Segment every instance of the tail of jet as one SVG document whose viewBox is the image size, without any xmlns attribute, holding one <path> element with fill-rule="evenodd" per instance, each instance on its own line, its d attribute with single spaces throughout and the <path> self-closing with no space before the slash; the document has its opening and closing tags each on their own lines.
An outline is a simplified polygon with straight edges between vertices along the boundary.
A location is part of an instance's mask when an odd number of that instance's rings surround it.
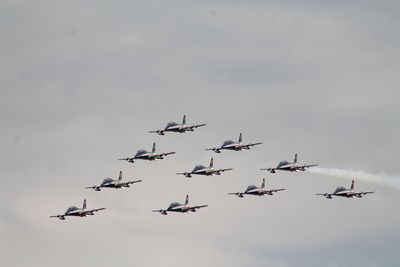
<svg viewBox="0 0 400 267">
<path fill-rule="evenodd" d="M 189 203 L 189 195 L 186 195 L 185 204 L 186 205 L 190 204 Z"/>
<path fill-rule="evenodd" d="M 122 171 L 120 171 L 119 174 L 118 180 L 121 181 L 122 179 Z"/>
<path fill-rule="evenodd" d="M 185 125 L 186 123 L 186 115 L 184 115 L 183 118 L 182 125 Z"/>
<path fill-rule="evenodd" d="M 86 199 L 84 199 L 82 209 L 85 210 L 87 205 L 86 204 Z"/>
<path fill-rule="evenodd" d="M 297 162 L 297 154 L 296 152 L 294 159 L 294 164 L 298 163 Z"/>
<path fill-rule="evenodd" d="M 265 178 L 263 178 L 261 188 L 265 188 Z"/>
<path fill-rule="evenodd" d="M 156 143 L 153 143 L 152 152 L 153 153 L 155 153 L 156 149 Z"/>
<path fill-rule="evenodd" d="M 351 188 L 349 189 L 354 190 L 354 180 L 352 180 L 351 187 Z"/>
<path fill-rule="evenodd" d="M 240 144 L 242 141 L 242 133 L 240 133 L 238 141 Z"/>
<path fill-rule="evenodd" d="M 212 168 L 213 168 L 213 158 L 211 158 L 209 167 Z"/>
</svg>

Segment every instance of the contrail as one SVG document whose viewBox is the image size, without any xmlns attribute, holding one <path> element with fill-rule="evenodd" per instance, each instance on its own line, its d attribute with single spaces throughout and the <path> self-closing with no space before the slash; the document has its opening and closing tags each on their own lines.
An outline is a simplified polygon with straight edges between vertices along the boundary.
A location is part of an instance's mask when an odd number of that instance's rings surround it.
<svg viewBox="0 0 400 267">
<path fill-rule="evenodd" d="M 314 167 L 307 170 L 312 173 L 326 175 L 334 177 L 350 179 L 358 180 L 363 182 L 385 186 L 393 188 L 400 189 L 400 176 L 396 175 L 378 174 L 366 173 L 368 172 L 353 170 L 349 169 L 349 170 L 333 168 L 328 168 Z"/>
</svg>

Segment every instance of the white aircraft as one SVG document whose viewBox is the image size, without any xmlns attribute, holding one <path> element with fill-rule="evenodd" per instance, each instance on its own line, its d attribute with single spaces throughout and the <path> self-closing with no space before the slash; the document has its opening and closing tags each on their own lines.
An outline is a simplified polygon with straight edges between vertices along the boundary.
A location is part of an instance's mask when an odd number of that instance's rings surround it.
<svg viewBox="0 0 400 267">
<path fill-rule="evenodd" d="M 373 191 L 365 192 L 356 192 L 354 189 L 354 181 L 353 179 L 351 185 L 350 189 L 346 189 L 345 187 L 337 187 L 335 191 L 333 193 L 315 194 L 324 196 L 329 199 L 332 199 L 332 196 L 344 197 L 349 198 L 361 198 L 363 194 L 364 195 L 372 193 L 374 193 Z"/>
<path fill-rule="evenodd" d="M 270 172 L 271 173 L 275 173 L 276 170 L 287 171 L 293 172 L 296 171 L 305 171 L 306 168 L 315 167 L 313 166 L 318 166 L 318 164 L 306 165 L 301 165 L 297 164 L 297 154 L 295 154 L 294 161 L 295 162 L 291 163 L 287 161 L 282 161 L 278 164 L 276 168 L 270 168 L 264 169 L 266 168 L 259 169 L 262 170 L 266 170 Z"/>
<path fill-rule="evenodd" d="M 204 150 L 211 150 L 215 152 L 216 153 L 221 153 L 221 150 L 232 150 L 236 151 L 249 150 L 251 146 L 262 144 L 261 142 L 255 143 L 243 144 L 242 141 L 242 133 L 240 133 L 239 138 L 237 142 L 235 142 L 231 140 L 226 140 L 220 147 L 216 148 L 216 147 Z"/>
<path fill-rule="evenodd" d="M 241 198 L 245 197 L 243 196 L 246 195 L 255 195 L 259 196 L 272 195 L 276 192 L 286 190 L 284 189 L 273 189 L 267 190 L 265 187 L 265 178 L 263 178 L 261 187 L 258 187 L 254 185 L 249 185 L 245 191 L 244 192 L 228 193 L 230 195 L 235 195 Z"/>
<path fill-rule="evenodd" d="M 86 199 L 84 199 L 82 208 L 78 208 L 74 206 L 70 206 L 64 214 L 49 216 L 52 218 L 58 218 L 61 220 L 65 220 L 65 217 L 70 216 L 81 217 L 85 217 L 90 215 L 94 215 L 94 212 L 101 211 L 99 210 L 103 210 L 106 208 L 102 208 L 89 210 L 86 209 Z"/>
<path fill-rule="evenodd" d="M 117 180 L 110 178 L 105 178 L 101 184 L 102 185 L 96 186 L 84 187 L 87 189 L 93 189 L 96 191 L 101 191 L 101 188 L 113 188 L 117 189 L 125 187 L 130 187 L 130 185 L 135 183 L 142 182 L 142 180 L 138 180 L 125 182 L 122 182 L 122 171 L 120 171 L 119 174 L 118 180 Z"/>
<path fill-rule="evenodd" d="M 177 173 L 179 175 L 183 175 L 187 177 L 187 178 L 191 178 L 193 174 L 194 175 L 207 175 L 205 176 L 219 175 L 223 172 L 227 171 L 232 170 L 232 168 L 222 169 L 213 169 L 213 158 L 211 158 L 209 167 L 206 167 L 202 165 L 198 165 L 194 167 L 194 168 L 191 172 Z"/>
<path fill-rule="evenodd" d="M 156 133 L 160 135 L 164 135 L 166 131 L 167 132 L 174 132 L 183 133 L 191 131 L 194 131 L 194 129 L 203 126 L 207 125 L 206 124 L 202 124 L 187 126 L 186 123 L 186 117 L 184 114 L 183 119 L 183 120 L 181 124 L 179 124 L 175 122 L 170 122 L 166 125 L 164 129 L 162 130 L 149 131 L 149 133 Z"/>
<path fill-rule="evenodd" d="M 138 150 L 134 157 L 130 157 L 119 159 L 120 160 L 125 160 L 129 162 L 130 163 L 134 163 L 134 160 L 138 160 L 139 159 L 153 161 L 161 159 L 168 155 L 175 154 L 176 152 L 161 153 L 159 154 L 155 153 L 156 149 L 156 145 L 154 142 L 151 153 L 144 149 Z"/>
<path fill-rule="evenodd" d="M 167 209 L 154 210 L 151 212 L 159 212 L 164 215 L 167 215 L 167 212 L 176 212 L 185 213 L 192 212 L 196 212 L 196 209 L 199 209 L 204 207 L 208 207 L 208 205 L 193 206 L 189 206 L 189 195 L 186 196 L 185 204 L 181 204 L 177 202 L 175 202 L 171 203 Z"/>
</svg>

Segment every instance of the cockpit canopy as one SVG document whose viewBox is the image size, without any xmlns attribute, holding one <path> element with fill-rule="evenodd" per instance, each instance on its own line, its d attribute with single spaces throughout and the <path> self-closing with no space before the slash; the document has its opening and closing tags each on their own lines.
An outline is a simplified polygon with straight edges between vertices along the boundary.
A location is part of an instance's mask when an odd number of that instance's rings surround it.
<svg viewBox="0 0 400 267">
<path fill-rule="evenodd" d="M 174 122 L 170 122 L 166 125 L 165 129 L 179 125 L 178 123 Z"/>
<path fill-rule="evenodd" d="M 169 209 L 170 209 L 183 205 L 177 202 L 174 202 L 170 204 L 168 208 Z"/>
<path fill-rule="evenodd" d="M 249 185 L 245 191 L 246 192 L 248 192 L 252 190 L 257 189 L 257 186 L 253 185 Z"/>
<path fill-rule="evenodd" d="M 226 146 L 232 144 L 236 143 L 235 142 L 231 140 L 227 140 L 223 142 L 222 146 Z"/>
<path fill-rule="evenodd" d="M 114 181 L 114 179 L 110 178 L 105 178 L 102 183 L 101 185 L 104 185 L 110 183 Z"/>
<path fill-rule="evenodd" d="M 135 156 L 135 157 L 140 156 L 144 154 L 149 153 L 147 150 L 141 149 L 142 150 L 138 150 Z"/>
<path fill-rule="evenodd" d="M 282 161 L 278 164 L 277 168 L 290 164 L 288 161 Z"/>
<path fill-rule="evenodd" d="M 70 213 L 74 211 L 79 210 L 78 208 L 74 206 L 70 206 L 67 210 L 66 213 Z"/>
<path fill-rule="evenodd" d="M 193 170 L 193 172 L 203 169 L 207 168 L 206 167 L 202 165 L 196 165 Z"/>
<path fill-rule="evenodd" d="M 333 192 L 336 193 L 340 192 L 348 189 L 346 189 L 346 188 L 341 186 L 342 187 L 337 187 L 335 191 Z"/>
</svg>

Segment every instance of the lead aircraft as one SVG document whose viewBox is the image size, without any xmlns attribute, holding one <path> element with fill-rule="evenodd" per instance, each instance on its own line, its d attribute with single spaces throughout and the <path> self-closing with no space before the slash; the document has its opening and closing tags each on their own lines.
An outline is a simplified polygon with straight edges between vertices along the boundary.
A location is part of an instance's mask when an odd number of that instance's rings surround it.
<svg viewBox="0 0 400 267">
<path fill-rule="evenodd" d="M 335 191 L 332 193 L 317 194 L 315 195 L 320 195 L 325 197 L 329 199 L 332 199 L 332 196 L 344 197 L 349 198 L 361 198 L 363 194 L 364 195 L 372 193 L 374 193 L 373 191 L 365 192 L 356 192 L 354 189 L 354 181 L 353 179 L 351 185 L 350 189 L 346 189 L 345 187 L 337 187 Z"/>
<path fill-rule="evenodd" d="M 257 145 L 262 144 L 261 142 L 255 143 L 243 144 L 242 141 L 242 133 L 240 133 L 239 138 L 237 142 L 232 141 L 232 140 L 225 140 L 221 146 L 217 148 L 217 147 L 206 149 L 204 150 L 211 150 L 215 152 L 216 153 L 221 153 L 221 150 L 230 150 L 239 151 L 246 150 L 250 150 L 250 147 L 253 146 Z"/>
<path fill-rule="evenodd" d="M 183 118 L 183 120 L 181 124 L 179 124 L 175 122 L 170 122 L 165 126 L 163 130 L 148 131 L 150 132 L 148 133 L 156 133 L 160 135 L 165 135 L 165 132 L 174 132 L 183 133 L 190 132 L 194 131 L 195 128 L 201 127 L 206 125 L 207 124 L 202 124 L 187 126 L 186 123 L 186 115 L 184 115 Z"/>
<path fill-rule="evenodd" d="M 188 178 L 191 178 L 193 174 L 194 175 L 203 175 L 210 176 L 217 175 L 221 175 L 221 173 L 227 171 L 232 170 L 232 168 L 222 169 L 214 169 L 213 166 L 213 158 L 211 158 L 209 167 L 206 167 L 202 165 L 196 165 L 192 171 L 191 172 L 177 173 L 177 175 L 183 175 Z"/>
<path fill-rule="evenodd" d="M 186 197 L 185 204 L 181 204 L 177 202 L 175 202 L 171 203 L 167 209 L 154 210 L 151 212 L 159 212 L 163 215 L 167 215 L 168 212 L 176 212 L 185 213 L 192 212 L 196 212 L 196 209 L 199 209 L 204 207 L 208 207 L 208 205 L 193 206 L 189 206 L 189 195 L 186 195 Z"/>
<path fill-rule="evenodd" d="M 258 187 L 254 185 L 249 185 L 247 188 L 244 192 L 228 193 L 230 195 L 235 195 L 243 199 L 244 195 L 254 195 L 259 196 L 272 195 L 276 192 L 286 190 L 284 189 L 273 189 L 267 190 L 265 187 L 265 178 L 263 178 L 262 182 L 261 187 Z"/>
<path fill-rule="evenodd" d="M 84 187 L 87 189 L 93 189 L 96 191 L 101 191 L 101 188 L 110 188 L 119 189 L 125 187 L 130 187 L 130 185 L 135 183 L 142 182 L 142 180 L 138 180 L 125 182 L 122 181 L 122 171 L 120 171 L 119 174 L 118 180 L 117 180 L 110 178 L 105 178 L 101 184 L 97 186 Z"/>
<path fill-rule="evenodd" d="M 70 206 L 64 214 L 50 216 L 50 218 L 58 218 L 61 220 L 65 220 L 65 217 L 70 216 L 81 217 L 85 217 L 90 215 L 94 215 L 94 212 L 101 211 L 99 210 L 103 210 L 106 208 L 102 208 L 89 210 L 86 209 L 86 199 L 84 199 L 82 208 L 78 208 L 74 206 Z"/>
<path fill-rule="evenodd" d="M 277 170 L 294 172 L 295 171 L 305 171 L 307 167 L 308 168 L 316 166 L 318 166 L 318 164 L 306 165 L 301 165 L 297 164 L 297 154 L 295 154 L 294 161 L 295 162 L 291 163 L 287 161 L 282 161 L 278 164 L 276 168 L 263 168 L 259 170 L 266 170 L 270 172 L 271 173 L 275 173 Z"/>
<path fill-rule="evenodd" d="M 161 159 L 168 155 L 174 154 L 177 152 L 159 153 L 160 154 L 155 153 L 156 151 L 156 143 L 153 143 L 152 151 L 150 152 L 149 152 L 146 150 L 142 149 L 137 151 L 134 157 L 130 157 L 118 159 L 121 160 L 125 160 L 129 162 L 130 163 L 134 163 L 134 160 L 139 160 L 137 159 L 153 161 Z"/>
</svg>

